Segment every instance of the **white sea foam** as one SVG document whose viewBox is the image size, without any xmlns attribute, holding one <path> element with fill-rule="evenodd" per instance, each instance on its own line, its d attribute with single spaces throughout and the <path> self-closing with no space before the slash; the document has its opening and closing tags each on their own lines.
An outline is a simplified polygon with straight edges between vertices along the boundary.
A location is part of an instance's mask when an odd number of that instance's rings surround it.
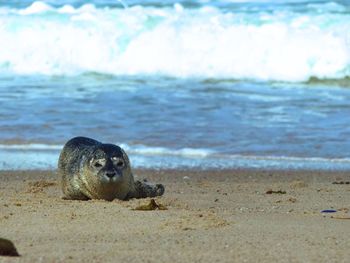
<svg viewBox="0 0 350 263">
<path fill-rule="evenodd" d="M 43 2 L 38 1 L 33 3 L 30 6 L 24 9 L 18 11 L 18 14 L 23 15 L 27 15 L 38 14 L 46 12 L 53 10 L 53 8 L 49 5 Z"/>
<path fill-rule="evenodd" d="M 163 147 L 152 147 L 141 145 L 135 145 L 131 146 L 124 144 L 119 145 L 126 151 L 131 154 L 152 155 L 174 156 L 192 157 L 197 158 L 204 158 L 214 154 L 215 152 L 211 150 L 207 149 L 195 149 L 191 148 L 175 149 L 171 149 Z"/>
<path fill-rule="evenodd" d="M 350 158 L 344 158 L 301 157 L 277 156 L 264 156 L 233 154 L 222 154 L 209 149 L 196 149 L 190 148 L 176 149 L 172 149 L 164 147 L 153 147 L 142 145 L 134 145 L 120 144 L 121 147 L 126 150 L 130 158 L 134 168 L 144 168 L 173 169 L 183 168 L 192 169 L 221 169 L 244 168 L 259 168 L 282 169 L 321 169 L 341 170 L 350 169 Z M 0 144 L 0 169 L 55 169 L 57 166 L 57 162 L 60 150 L 62 149 L 62 145 L 30 144 L 20 144 L 14 145 Z"/>
<path fill-rule="evenodd" d="M 299 13 L 287 10 L 271 13 L 259 11 L 253 12 L 234 12 L 224 11 L 214 7 L 204 7 L 197 9 L 187 9 L 178 4 L 171 8 L 156 8 L 136 6 L 126 9 L 98 8 L 90 4 L 84 5 L 78 8 L 68 5 L 56 8 L 42 2 L 36 2 L 24 9 L 0 8 L 0 73 L 21 74 L 73 75 L 85 72 L 95 72 L 119 75 L 154 75 L 158 74 L 179 77 L 229 78 L 286 81 L 305 81 L 312 77 L 323 79 L 338 79 L 350 76 L 350 14 L 339 12 L 327 12 L 328 8 L 333 11 L 335 3 L 329 7 L 325 6 L 323 12 Z"/>
</svg>

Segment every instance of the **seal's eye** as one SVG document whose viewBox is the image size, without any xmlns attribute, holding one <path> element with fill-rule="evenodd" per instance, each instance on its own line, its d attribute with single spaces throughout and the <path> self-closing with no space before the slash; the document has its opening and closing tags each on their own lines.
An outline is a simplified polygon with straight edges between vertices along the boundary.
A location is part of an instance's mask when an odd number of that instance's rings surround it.
<svg viewBox="0 0 350 263">
<path fill-rule="evenodd" d="M 102 167 L 102 164 L 98 162 L 97 162 L 93 165 L 97 168 Z"/>
<path fill-rule="evenodd" d="M 106 159 L 96 159 L 98 160 L 94 160 L 92 165 L 96 168 L 100 168 L 104 166 L 106 161 L 104 160 Z"/>
<path fill-rule="evenodd" d="M 124 161 L 121 159 L 117 157 L 113 157 L 112 159 L 114 164 L 115 164 L 116 167 L 120 168 L 124 167 Z"/>
<path fill-rule="evenodd" d="M 118 166 L 116 167 L 123 167 L 124 166 L 124 162 L 121 160 L 119 160 L 116 165 Z"/>
</svg>

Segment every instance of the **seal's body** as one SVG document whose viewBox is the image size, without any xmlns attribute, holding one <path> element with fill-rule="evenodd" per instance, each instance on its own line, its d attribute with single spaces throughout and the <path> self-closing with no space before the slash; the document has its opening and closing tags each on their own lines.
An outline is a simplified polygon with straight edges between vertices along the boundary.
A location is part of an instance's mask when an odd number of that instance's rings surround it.
<svg viewBox="0 0 350 263">
<path fill-rule="evenodd" d="M 138 181 L 135 182 L 131 170 L 129 159 L 123 149 L 118 146 L 111 144 L 105 144 L 89 138 L 83 137 L 75 137 L 66 143 L 60 155 L 58 163 L 58 173 L 62 181 L 62 189 L 64 194 L 64 198 L 69 199 L 87 200 L 90 199 L 103 199 L 108 200 L 119 199 L 124 200 L 132 198 L 141 198 L 158 196 L 164 194 L 164 186 L 160 184 L 152 185 Z"/>
</svg>

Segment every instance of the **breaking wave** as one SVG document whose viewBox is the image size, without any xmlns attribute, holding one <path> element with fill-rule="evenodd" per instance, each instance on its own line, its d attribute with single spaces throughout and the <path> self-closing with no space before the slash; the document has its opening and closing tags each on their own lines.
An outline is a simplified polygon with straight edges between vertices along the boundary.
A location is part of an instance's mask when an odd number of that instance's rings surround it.
<svg viewBox="0 0 350 263">
<path fill-rule="evenodd" d="M 199 8 L 186 8 L 178 3 L 169 7 L 150 7 L 134 6 L 126 9 L 105 7 L 99 7 L 89 4 L 78 7 L 67 5 L 56 7 L 40 2 L 36 2 L 25 8 L 0 7 L 0 74 L 10 74 L 76 75 L 88 72 L 117 75 L 160 75 L 178 77 L 249 79 L 267 81 L 303 82 L 312 78 L 321 79 L 343 79 L 350 76 L 350 15 L 341 4 L 324 5 L 322 11 L 301 12 L 285 9 L 270 12 L 244 9 L 226 10 L 211 6 L 203 6 Z"/>
</svg>

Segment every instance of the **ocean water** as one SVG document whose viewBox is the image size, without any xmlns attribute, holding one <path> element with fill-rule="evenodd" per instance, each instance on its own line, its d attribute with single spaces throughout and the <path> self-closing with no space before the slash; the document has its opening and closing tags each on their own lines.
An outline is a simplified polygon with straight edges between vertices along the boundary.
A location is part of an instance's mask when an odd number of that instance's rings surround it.
<svg viewBox="0 0 350 263">
<path fill-rule="evenodd" d="M 0 1 L 0 169 L 55 169 L 59 153 L 66 141 L 75 136 L 85 136 L 120 145 L 127 151 L 135 168 L 183 168 L 206 169 L 244 168 L 279 169 L 350 169 L 350 1 L 203 0 L 185 1 L 96 0 Z"/>
</svg>

